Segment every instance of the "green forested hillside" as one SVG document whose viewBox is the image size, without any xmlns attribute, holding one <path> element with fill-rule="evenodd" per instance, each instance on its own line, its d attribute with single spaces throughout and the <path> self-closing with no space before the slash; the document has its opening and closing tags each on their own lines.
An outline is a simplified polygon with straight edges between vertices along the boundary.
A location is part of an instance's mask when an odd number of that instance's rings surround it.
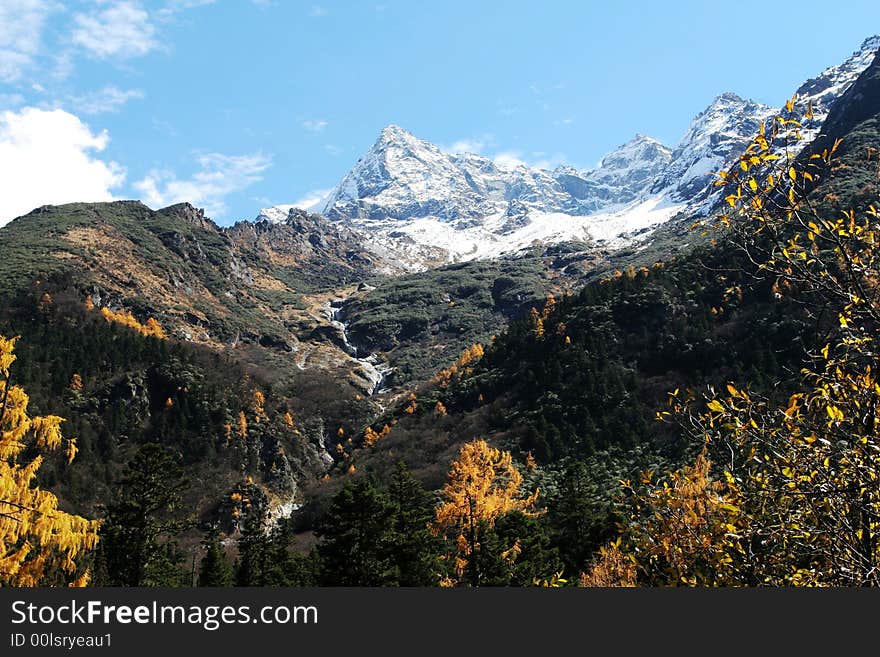
<svg viewBox="0 0 880 657">
<path fill-rule="evenodd" d="M 447 474 L 443 464 L 454 460 L 461 444 L 483 438 L 539 465 L 529 480 L 544 489 L 549 532 L 565 532 L 554 494 L 575 482 L 588 499 L 580 508 L 580 551 L 567 549 L 566 554 L 578 554 L 580 561 L 567 561 L 568 568 L 580 566 L 614 531 L 608 529 L 621 519 L 611 501 L 622 480 L 638 480 L 641 472 L 661 473 L 691 461 L 704 444 L 687 436 L 678 425 L 657 421 L 657 413 L 669 409 L 670 393 L 679 392 L 679 397 L 726 394 L 727 386 L 784 407 L 803 383 L 802 368 L 811 364 L 815 353 L 839 334 L 839 308 L 818 283 L 798 282 L 788 270 L 767 274 L 753 258 L 758 254 L 778 253 L 779 259 L 796 257 L 774 246 L 775 235 L 792 237 L 798 225 L 785 226 L 785 213 L 774 215 L 782 232 L 737 237 L 724 231 L 711 234 L 706 244 L 671 260 L 624 268 L 574 293 L 540 304 L 486 346 L 482 358 L 464 359 L 444 377 L 417 388 L 373 424 L 364 445 L 340 463 L 340 480 L 365 474 L 384 481 L 394 460 L 404 459 L 429 488 L 440 488 Z M 827 137 L 814 144 L 818 154 L 842 139 L 830 166 L 813 167 L 810 197 L 799 206 L 803 212 L 832 223 L 849 206 L 861 217 L 877 203 L 878 171 L 876 144 L 880 144 L 876 102 L 865 107 L 860 101 L 875 98 L 878 64 L 874 62 L 822 128 Z M 338 491 L 339 483 L 316 490 L 304 520 L 321 513 L 322 497 Z M 709 445 L 712 456 L 732 463 L 741 457 L 725 444 Z"/>
</svg>

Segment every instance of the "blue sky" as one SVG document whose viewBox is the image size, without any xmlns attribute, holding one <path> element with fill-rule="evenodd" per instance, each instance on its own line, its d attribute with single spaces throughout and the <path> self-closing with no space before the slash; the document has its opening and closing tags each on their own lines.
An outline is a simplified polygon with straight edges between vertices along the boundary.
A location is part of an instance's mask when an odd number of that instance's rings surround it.
<svg viewBox="0 0 880 657">
<path fill-rule="evenodd" d="M 366 0 L 362 2 L 261 0 L 0 0 L 0 189 L 0 224 L 42 203 L 139 197 L 153 207 L 186 199 L 204 207 L 221 225 L 252 217 L 264 205 L 299 202 L 333 186 L 390 122 L 448 149 L 459 148 L 543 166 L 593 167 L 602 155 L 641 131 L 673 147 L 694 116 L 725 90 L 769 104 L 780 104 L 803 80 L 848 57 L 867 36 L 880 31 L 880 3 L 872 1 L 774 3 L 760 2 L 520 2 Z"/>
</svg>

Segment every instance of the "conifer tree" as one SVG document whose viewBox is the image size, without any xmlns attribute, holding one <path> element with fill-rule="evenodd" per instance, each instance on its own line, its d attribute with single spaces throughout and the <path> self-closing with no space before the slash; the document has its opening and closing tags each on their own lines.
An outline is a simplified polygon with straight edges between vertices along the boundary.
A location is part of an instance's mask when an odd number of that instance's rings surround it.
<svg viewBox="0 0 880 657">
<path fill-rule="evenodd" d="M 366 480 L 361 479 L 347 484 L 334 498 L 328 511 L 319 523 L 315 533 L 322 539 L 317 549 L 320 560 L 322 586 L 380 586 L 394 584 L 396 580 L 395 566 L 391 555 L 394 539 L 393 526 L 395 509 L 389 498 Z"/>
<path fill-rule="evenodd" d="M 109 584 L 123 586 L 165 586 L 174 585 L 181 581 L 181 557 L 174 539 L 187 523 L 178 517 L 182 493 L 187 484 L 179 459 L 157 444 L 145 444 L 128 464 L 107 510 L 107 515 L 102 529 Z"/>
<path fill-rule="evenodd" d="M 490 447 L 485 440 L 478 440 L 466 444 L 461 448 L 459 457 L 452 465 L 442 493 L 444 500 L 436 509 L 434 528 L 455 544 L 454 569 L 458 582 L 478 586 L 483 582 L 480 554 L 482 536 L 486 528 L 491 528 L 502 515 L 515 511 L 531 514 L 538 495 L 537 489 L 532 495 L 523 498 L 521 488 L 522 476 L 513 464 L 512 457 L 509 452 Z"/>
<path fill-rule="evenodd" d="M 212 527 L 206 535 L 202 545 L 205 550 L 205 555 L 201 561 L 199 574 L 198 585 L 204 587 L 227 587 L 232 585 L 233 579 L 233 571 L 231 565 L 227 559 L 220 540 L 220 533 L 216 527 Z"/>
<path fill-rule="evenodd" d="M 400 462 L 395 467 L 389 488 L 389 497 L 394 507 L 393 514 L 393 535 L 391 548 L 391 558 L 397 570 L 397 583 L 401 586 L 429 586 L 437 584 L 440 570 L 439 558 L 442 548 L 442 541 L 428 528 L 433 516 L 434 505 L 431 497 L 413 477 L 404 463 Z"/>
</svg>

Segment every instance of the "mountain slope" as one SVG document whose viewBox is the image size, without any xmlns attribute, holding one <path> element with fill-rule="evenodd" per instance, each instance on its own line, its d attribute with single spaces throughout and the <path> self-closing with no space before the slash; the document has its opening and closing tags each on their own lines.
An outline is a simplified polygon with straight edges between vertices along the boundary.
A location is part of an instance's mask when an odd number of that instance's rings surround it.
<svg viewBox="0 0 880 657">
<path fill-rule="evenodd" d="M 358 450 L 351 456 L 358 470 L 382 478 L 388 470 L 390 458 L 403 458 L 431 486 L 441 486 L 445 468 L 436 461 L 452 459 L 461 442 L 484 437 L 523 456 L 530 451 L 553 474 L 561 459 L 582 460 L 597 452 L 603 458 L 623 452 L 638 456 L 643 449 L 658 450 L 673 461 L 682 456 L 677 430 L 655 420 L 656 412 L 666 407 L 669 391 L 724 386 L 728 381 L 783 401 L 807 360 L 807 352 L 824 344 L 837 315 L 817 318 L 795 291 L 781 297 L 773 292 L 774 278 L 761 276 L 746 256 L 719 237 L 717 241 L 642 270 L 636 267 L 585 286 L 576 294 L 535 306 L 537 312 L 520 320 L 486 346 L 484 356 L 415 391 L 415 408 L 408 397 L 374 424 L 374 429 L 389 423 L 394 429 L 371 449 Z M 877 53 L 869 66 L 851 85 L 817 130 L 821 137 L 806 148 L 803 158 L 841 138 L 837 164 L 819 173 L 812 197 L 829 216 L 837 216 L 842 208 L 854 208 L 859 215 L 877 200 L 880 184 L 880 57 Z"/>
<path fill-rule="evenodd" d="M 375 387 L 369 378 L 376 366 L 361 361 L 345 350 L 343 338 L 323 311 L 328 299 L 354 291 L 360 281 L 375 275 L 384 263 L 364 252 L 348 230 L 321 217 L 295 212 L 281 225 L 244 223 L 222 230 L 193 207 L 185 203 L 154 211 L 137 201 L 44 206 L 0 229 L 0 334 L 19 337 L 14 377 L 29 392 L 35 409 L 70 419 L 69 431 L 80 438 L 80 455 L 71 469 L 54 462 L 44 473 L 72 507 L 93 516 L 108 497 L 121 467 L 143 443 L 157 442 L 178 453 L 192 477 L 186 503 L 204 520 L 215 514 L 224 497 L 248 475 L 265 491 L 274 509 L 301 500 L 300 484 L 321 474 L 335 460 L 328 450 L 338 427 L 361 427 L 380 407 L 368 395 Z M 148 321 L 158 322 L 167 339 L 139 335 Z M 257 390 L 265 396 L 265 414 L 254 401 Z"/>
</svg>

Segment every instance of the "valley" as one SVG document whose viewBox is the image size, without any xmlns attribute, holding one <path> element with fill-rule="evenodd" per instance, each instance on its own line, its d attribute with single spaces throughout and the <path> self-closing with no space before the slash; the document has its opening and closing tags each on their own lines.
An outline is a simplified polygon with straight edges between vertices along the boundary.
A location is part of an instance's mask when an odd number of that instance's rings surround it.
<svg viewBox="0 0 880 657">
<path fill-rule="evenodd" d="M 713 218 L 739 203 L 745 187 L 774 201 L 779 176 L 736 180 L 757 135 L 766 142 L 763 164 L 789 162 L 790 197 L 832 216 L 851 206 L 865 212 L 877 203 L 879 37 L 870 38 L 849 58 L 804 83 L 789 106 L 771 107 L 724 92 L 699 114 L 675 147 L 639 134 L 589 170 L 502 165 L 478 154 L 446 151 L 390 124 L 318 207 L 267 206 L 252 219 L 222 227 L 189 202 L 156 209 L 134 200 L 42 206 L 0 228 L 0 336 L 18 336 L 12 380 L 29 392 L 32 412 L 66 419 L 65 434 L 77 436 L 77 459 L 48 458 L 38 480 L 57 494 L 65 510 L 101 519 L 124 535 L 119 503 L 137 477 L 133 462 L 158 480 L 171 459 L 183 473 L 154 539 L 166 550 L 150 584 L 186 585 L 181 554 L 222 546 L 230 560 L 260 549 L 260 576 L 245 573 L 244 584 L 271 585 L 269 562 L 284 563 L 281 585 L 414 585 L 458 576 L 452 555 L 471 557 L 426 531 L 453 465 L 476 440 L 505 452 L 516 475 L 505 475 L 532 491 L 546 513 L 513 513 L 485 528 L 495 559 L 484 568 L 496 584 L 530 585 L 559 571 L 577 576 L 590 570 L 626 519 L 618 503 L 620 482 L 683 469 L 701 454 L 736 461 L 728 443 L 688 440 L 687 430 L 662 421 L 680 391 L 696 401 L 706 388 L 732 388 L 730 410 L 753 395 L 768 406 L 794 399 L 808 354 L 826 351 L 861 297 L 815 309 L 813 279 L 791 273 L 799 262 L 821 262 L 822 250 L 794 242 L 768 249 L 775 259 L 804 254 L 782 274 L 752 257 L 763 237 L 736 243 L 730 216 L 717 225 Z M 328 543 L 367 516 L 410 525 L 386 542 L 434 560 L 411 579 L 379 564 L 360 580 L 331 570 Z M 141 585 L 112 573 L 110 552 L 93 557 L 101 585 Z M 771 126 L 795 124 L 795 107 L 806 116 L 797 126 L 797 145 Z M 518 562 L 511 544 L 534 550 Z M 811 224 L 811 241 L 832 228 Z M 824 166 L 806 178 L 803 171 L 817 159 Z M 401 534 L 422 540 L 416 550 Z"/>
</svg>

